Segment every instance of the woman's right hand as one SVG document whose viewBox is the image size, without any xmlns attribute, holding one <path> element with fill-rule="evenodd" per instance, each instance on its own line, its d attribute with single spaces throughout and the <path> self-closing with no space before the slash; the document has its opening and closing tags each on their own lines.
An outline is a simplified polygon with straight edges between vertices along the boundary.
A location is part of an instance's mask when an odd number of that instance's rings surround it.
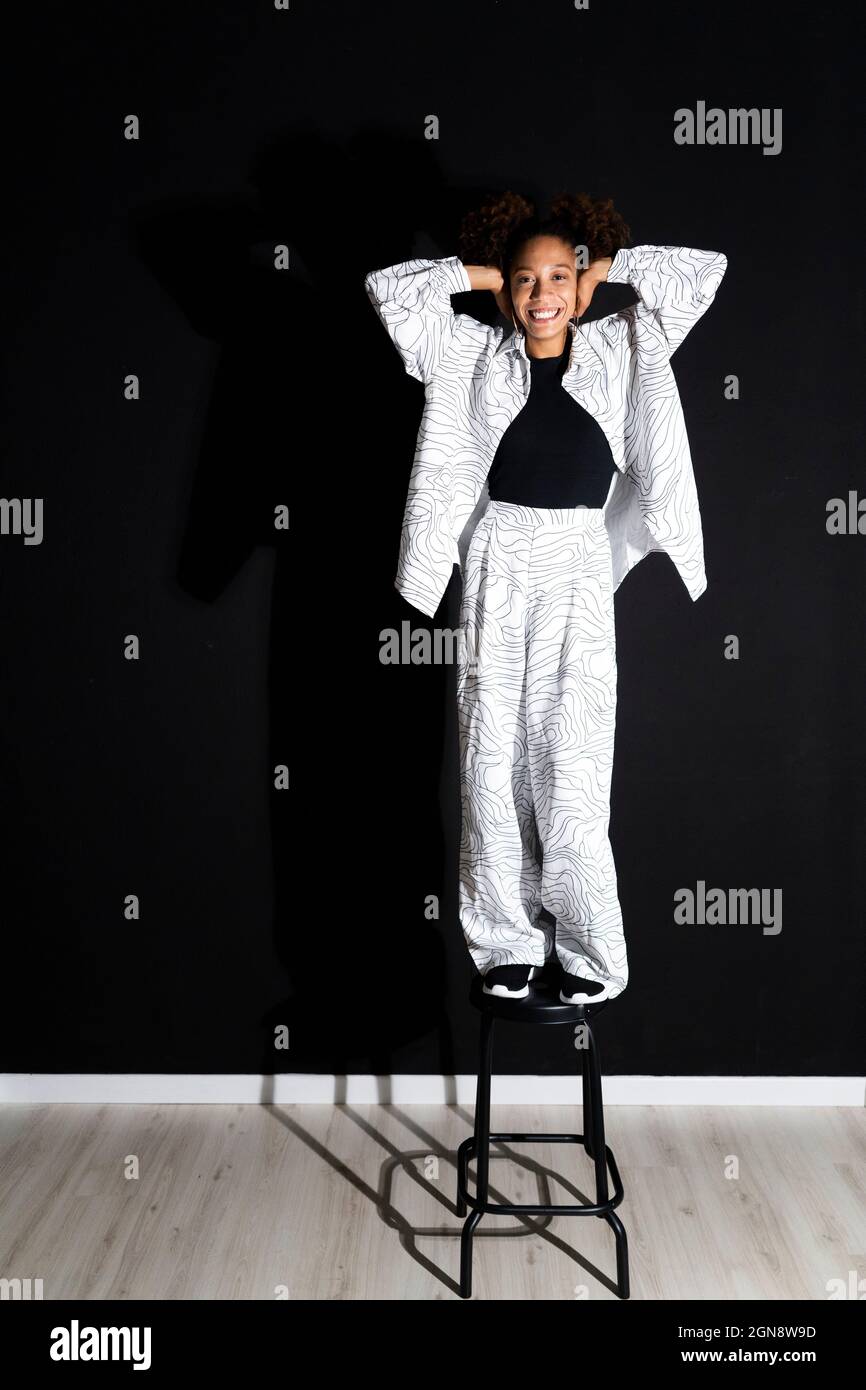
<svg viewBox="0 0 866 1390">
<path fill-rule="evenodd" d="M 494 297 L 501 313 L 507 319 L 513 322 L 513 308 L 511 300 L 509 287 L 505 285 L 501 273 L 497 271 L 498 283 L 498 288 L 494 289 Z"/>
<path fill-rule="evenodd" d="M 479 289 L 490 290 L 493 294 L 501 313 L 508 319 L 512 320 L 512 308 L 509 289 L 504 283 L 502 274 L 498 267 L 492 266 L 474 266 L 466 265 L 465 268 L 469 276 L 472 289 Z"/>
</svg>

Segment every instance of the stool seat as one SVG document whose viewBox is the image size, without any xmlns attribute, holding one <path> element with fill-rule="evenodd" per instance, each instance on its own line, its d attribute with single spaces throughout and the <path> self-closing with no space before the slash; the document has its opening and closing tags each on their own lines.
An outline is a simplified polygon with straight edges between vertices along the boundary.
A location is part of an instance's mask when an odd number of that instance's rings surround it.
<svg viewBox="0 0 866 1390">
<path fill-rule="evenodd" d="M 479 1066 L 473 1135 L 464 1140 L 457 1149 L 457 1215 L 463 1217 L 472 1208 L 461 1233 L 460 1295 L 466 1299 L 472 1295 L 472 1238 L 482 1215 L 587 1215 L 600 1217 L 610 1223 L 616 1239 L 617 1295 L 626 1300 L 629 1296 L 627 1233 L 613 1209 L 623 1200 L 624 1192 L 613 1153 L 605 1143 L 603 1104 L 598 1049 L 593 1030 L 594 1019 L 610 1002 L 567 1004 L 560 999 L 557 970 L 539 975 L 529 985 L 529 994 L 523 999 L 487 994 L 483 990 L 483 975 L 475 974 L 470 989 L 470 1001 L 481 1014 Z M 490 1100 L 494 1022 L 498 1020 L 537 1024 L 583 1024 L 582 1073 L 584 1133 L 490 1133 Z M 596 1202 L 580 1204 L 514 1204 L 489 1201 L 489 1145 L 496 1142 L 521 1143 L 580 1143 L 595 1165 Z M 468 1166 L 471 1158 L 477 1158 L 476 1194 L 470 1194 Z M 609 1193 L 608 1174 L 613 1184 L 613 1195 Z"/>
<path fill-rule="evenodd" d="M 582 1022 L 597 1015 L 611 1000 L 604 999 L 598 1003 L 565 1003 L 560 998 L 560 985 L 555 971 L 549 972 L 546 966 L 543 973 L 528 983 L 529 993 L 524 999 L 485 993 L 483 989 L 484 976 L 479 973 L 473 977 L 470 989 L 470 1000 L 474 1007 L 504 1019 L 539 1024 L 562 1024 Z"/>
</svg>

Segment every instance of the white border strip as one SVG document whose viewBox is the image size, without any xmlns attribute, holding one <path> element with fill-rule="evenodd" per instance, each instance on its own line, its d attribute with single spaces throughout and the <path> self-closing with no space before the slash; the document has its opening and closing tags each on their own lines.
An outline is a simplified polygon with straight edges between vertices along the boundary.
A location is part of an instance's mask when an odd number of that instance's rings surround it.
<svg viewBox="0 0 866 1390">
<path fill-rule="evenodd" d="M 252 1074 L 8 1074 L 0 1074 L 0 1103 L 77 1104 L 338 1104 L 475 1104 L 475 1075 L 444 1076 L 420 1074 L 372 1075 L 280 1074 L 272 1077 Z M 603 1094 L 606 1105 L 651 1105 L 863 1107 L 866 1102 L 866 1077 L 826 1076 L 683 1076 L 603 1075 Z M 492 1104 L 572 1105 L 581 1103 L 581 1084 L 578 1072 L 571 1076 L 496 1075 L 492 1081 Z"/>
</svg>

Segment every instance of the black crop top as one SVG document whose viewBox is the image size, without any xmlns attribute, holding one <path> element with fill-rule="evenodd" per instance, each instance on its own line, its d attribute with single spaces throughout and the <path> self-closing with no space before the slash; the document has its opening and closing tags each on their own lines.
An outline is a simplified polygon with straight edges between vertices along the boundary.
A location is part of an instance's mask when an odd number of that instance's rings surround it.
<svg viewBox="0 0 866 1390">
<path fill-rule="evenodd" d="M 558 357 L 530 358 L 531 386 L 528 399 L 500 439 L 487 479 L 490 499 L 543 507 L 603 507 L 616 466 L 606 437 L 600 425 L 561 385 L 561 376 L 567 368 L 572 336 L 569 328 L 563 352 Z"/>
</svg>

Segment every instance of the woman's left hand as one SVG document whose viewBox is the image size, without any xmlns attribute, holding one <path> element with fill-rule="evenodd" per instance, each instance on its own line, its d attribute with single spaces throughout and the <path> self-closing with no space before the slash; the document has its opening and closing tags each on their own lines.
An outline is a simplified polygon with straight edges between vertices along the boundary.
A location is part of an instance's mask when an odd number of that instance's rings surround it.
<svg viewBox="0 0 866 1390">
<path fill-rule="evenodd" d="M 612 263 L 613 257 L 605 257 L 593 261 L 579 275 L 577 285 L 576 314 L 581 318 L 590 305 L 596 286 L 607 278 L 607 273 Z"/>
</svg>

